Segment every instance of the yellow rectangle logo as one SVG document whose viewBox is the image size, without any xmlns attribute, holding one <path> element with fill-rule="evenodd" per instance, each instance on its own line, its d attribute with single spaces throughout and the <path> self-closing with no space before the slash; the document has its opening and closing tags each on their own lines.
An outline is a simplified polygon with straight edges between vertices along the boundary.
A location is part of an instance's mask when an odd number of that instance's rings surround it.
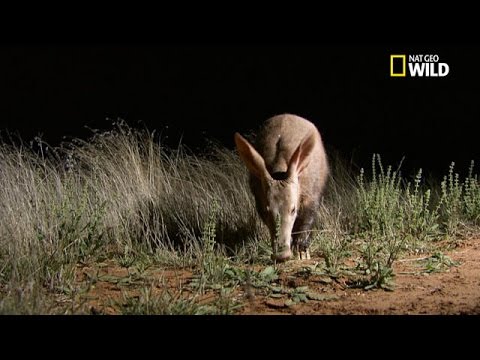
<svg viewBox="0 0 480 360">
<path fill-rule="evenodd" d="M 390 58 L 390 76 L 393 77 L 406 77 L 406 55 L 391 55 Z M 402 72 L 400 73 L 395 73 L 394 70 L 394 59 L 401 59 L 402 63 Z"/>
</svg>

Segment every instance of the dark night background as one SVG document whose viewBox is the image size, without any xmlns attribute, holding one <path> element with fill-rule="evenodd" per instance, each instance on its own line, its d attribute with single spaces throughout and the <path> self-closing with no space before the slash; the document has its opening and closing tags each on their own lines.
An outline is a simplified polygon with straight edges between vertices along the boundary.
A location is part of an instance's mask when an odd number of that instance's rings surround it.
<svg viewBox="0 0 480 360">
<path fill-rule="evenodd" d="M 157 129 L 168 135 L 171 146 L 175 145 L 182 134 L 184 143 L 193 149 L 202 147 L 204 137 L 213 138 L 232 149 L 234 131 L 247 132 L 272 115 L 287 112 L 298 114 L 312 121 L 319 127 L 328 149 L 337 149 L 345 158 L 363 166 L 369 166 L 372 153 L 380 153 L 386 162 L 396 164 L 405 156 L 403 169 L 409 172 L 419 167 L 444 175 L 451 161 L 456 161 L 460 170 L 467 169 L 471 159 L 480 160 L 477 125 L 480 119 L 479 46 L 385 46 L 261 45 L 192 45 L 9 45 L 0 46 L 0 130 L 18 134 L 27 141 L 40 134 L 51 145 L 57 145 L 65 137 L 85 137 L 92 133 L 84 127 L 110 129 L 112 119 L 122 118 L 132 125 Z M 445 78 L 389 78 L 389 55 L 398 54 L 438 54 L 441 62 L 449 63 L 451 73 Z"/>
</svg>

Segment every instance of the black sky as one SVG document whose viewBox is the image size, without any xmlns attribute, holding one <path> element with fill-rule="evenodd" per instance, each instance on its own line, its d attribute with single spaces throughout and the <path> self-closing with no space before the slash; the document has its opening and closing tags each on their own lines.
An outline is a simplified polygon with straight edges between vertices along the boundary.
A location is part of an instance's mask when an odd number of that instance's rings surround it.
<svg viewBox="0 0 480 360">
<path fill-rule="evenodd" d="M 434 46 L 408 45 L 382 46 L 264 45 L 76 45 L 5 45 L 0 48 L 0 129 L 19 133 L 26 141 L 41 133 L 46 141 L 56 145 L 64 136 L 86 137 L 90 132 L 84 126 L 109 129 L 112 122 L 105 120 L 121 118 L 135 126 L 140 120 L 150 129 L 164 130 L 166 125 L 173 144 L 182 133 L 184 143 L 194 148 L 202 144 L 204 136 L 217 139 L 228 147 L 233 147 L 233 132 L 245 132 L 255 127 L 263 120 L 275 114 L 290 112 L 306 117 L 317 124 L 328 147 L 337 149 L 347 158 L 353 156 L 360 165 L 368 164 L 373 152 L 381 153 L 388 162 L 397 163 L 404 156 L 407 170 L 422 167 L 443 173 L 452 160 L 466 168 L 471 158 L 480 162 L 477 125 L 480 119 L 479 46 Z M 449 63 L 451 73 L 445 78 L 389 78 L 389 56 L 394 53 L 419 54 L 439 54 L 441 62 Z"/>
</svg>

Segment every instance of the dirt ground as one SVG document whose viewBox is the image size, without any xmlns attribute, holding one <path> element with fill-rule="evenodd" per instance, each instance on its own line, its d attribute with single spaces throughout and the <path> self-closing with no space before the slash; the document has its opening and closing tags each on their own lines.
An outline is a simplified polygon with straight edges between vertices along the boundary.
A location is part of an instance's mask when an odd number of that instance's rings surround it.
<svg viewBox="0 0 480 360">
<path fill-rule="evenodd" d="M 288 302 L 288 295 L 270 296 L 260 289 L 242 286 L 238 286 L 234 291 L 234 299 L 243 305 L 234 314 L 284 314 L 307 315 L 333 314 L 337 315 L 352 314 L 480 314 L 480 238 L 463 241 L 453 250 L 443 252 L 457 264 L 441 271 L 428 273 L 419 270 L 419 263 L 423 257 L 414 256 L 397 261 L 394 265 L 395 275 L 395 287 L 393 291 L 377 289 L 367 291 L 361 288 L 353 288 L 348 285 L 348 278 L 331 278 L 319 275 L 300 276 L 296 271 L 320 259 L 314 259 L 307 261 L 290 261 L 275 282 L 279 286 L 291 289 L 306 287 L 316 294 L 316 298 L 292 304 Z M 135 279 L 127 269 L 106 262 L 96 273 L 101 275 L 84 297 L 86 310 L 92 313 L 119 314 L 119 309 L 111 304 L 121 302 L 126 290 L 131 295 L 139 294 Z M 187 270 L 155 269 L 149 273 L 149 279 L 162 278 L 162 285 L 158 285 L 154 294 L 163 290 L 161 286 L 173 289 L 181 289 L 192 280 L 193 273 Z M 78 268 L 78 278 L 83 281 L 92 276 L 90 267 Z M 215 300 L 216 296 L 213 291 L 199 298 L 200 303 L 207 303 Z"/>
<path fill-rule="evenodd" d="M 394 267 L 396 275 L 394 291 L 353 289 L 340 282 L 333 282 L 329 284 L 316 283 L 314 279 L 310 279 L 308 285 L 332 297 L 331 301 L 311 301 L 286 308 L 272 301 L 261 299 L 256 299 L 248 306 L 243 309 L 242 314 L 296 314 L 300 315 L 323 314 L 445 314 L 480 314 L 480 240 L 466 242 L 461 248 L 446 253 L 450 258 L 459 264 L 443 272 L 427 274 L 418 273 L 414 257 L 405 259 L 396 263 Z"/>
</svg>

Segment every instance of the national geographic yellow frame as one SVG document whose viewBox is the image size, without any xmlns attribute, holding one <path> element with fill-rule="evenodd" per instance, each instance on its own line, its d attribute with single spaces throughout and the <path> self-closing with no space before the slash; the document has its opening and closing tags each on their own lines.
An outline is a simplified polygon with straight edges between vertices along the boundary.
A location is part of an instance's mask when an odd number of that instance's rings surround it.
<svg viewBox="0 0 480 360">
<path fill-rule="evenodd" d="M 406 77 L 406 55 L 391 55 L 390 58 L 390 76 L 393 77 Z M 403 69 L 402 73 L 394 73 L 394 59 L 402 59 L 403 63 L 402 69 Z"/>
</svg>

